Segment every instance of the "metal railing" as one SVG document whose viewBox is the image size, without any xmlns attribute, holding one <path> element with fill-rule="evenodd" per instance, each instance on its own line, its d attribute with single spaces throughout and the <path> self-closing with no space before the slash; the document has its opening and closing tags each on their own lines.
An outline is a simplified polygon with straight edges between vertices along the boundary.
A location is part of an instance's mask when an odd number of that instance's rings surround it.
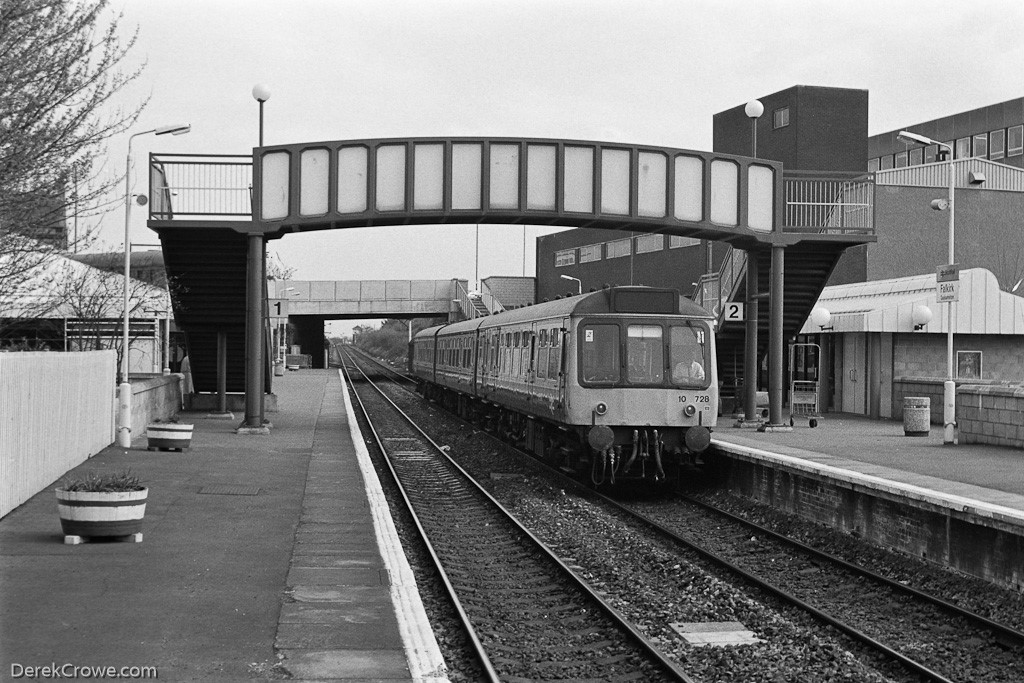
<svg viewBox="0 0 1024 683">
<path fill-rule="evenodd" d="M 793 172 L 785 172 L 783 179 L 784 204 L 783 231 L 788 232 L 827 234 L 874 234 L 874 192 L 875 184 L 873 174 L 832 174 Z"/>
<path fill-rule="evenodd" d="M 734 297 L 740 283 L 745 276 L 747 259 L 747 251 L 731 248 L 724 258 L 718 273 L 706 274 L 701 276 L 693 298 L 695 302 L 717 317 L 719 325 L 725 310 L 725 304 Z"/>
<path fill-rule="evenodd" d="M 167 220 L 192 216 L 213 217 L 252 217 L 252 157 L 248 155 L 210 155 L 198 154 L 182 155 L 150 154 L 150 201 L 149 218 L 153 220 Z"/>
</svg>

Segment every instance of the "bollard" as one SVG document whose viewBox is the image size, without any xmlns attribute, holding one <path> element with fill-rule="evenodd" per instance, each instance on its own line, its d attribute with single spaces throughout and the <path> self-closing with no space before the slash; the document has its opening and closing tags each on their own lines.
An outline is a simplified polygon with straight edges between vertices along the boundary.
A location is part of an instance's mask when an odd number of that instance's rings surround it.
<svg viewBox="0 0 1024 683">
<path fill-rule="evenodd" d="M 928 436 L 930 431 L 931 416 L 930 411 L 930 397 L 905 397 L 903 411 L 904 431 L 906 436 Z"/>
</svg>

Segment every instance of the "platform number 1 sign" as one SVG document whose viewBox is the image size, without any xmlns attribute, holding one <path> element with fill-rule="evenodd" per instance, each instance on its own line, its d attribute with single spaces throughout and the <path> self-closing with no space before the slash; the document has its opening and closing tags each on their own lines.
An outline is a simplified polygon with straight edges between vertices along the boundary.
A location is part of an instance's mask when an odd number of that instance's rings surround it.
<svg viewBox="0 0 1024 683">
<path fill-rule="evenodd" d="M 724 313 L 724 321 L 728 322 L 743 321 L 745 320 L 745 307 L 744 303 L 730 302 L 725 304 Z"/>
</svg>

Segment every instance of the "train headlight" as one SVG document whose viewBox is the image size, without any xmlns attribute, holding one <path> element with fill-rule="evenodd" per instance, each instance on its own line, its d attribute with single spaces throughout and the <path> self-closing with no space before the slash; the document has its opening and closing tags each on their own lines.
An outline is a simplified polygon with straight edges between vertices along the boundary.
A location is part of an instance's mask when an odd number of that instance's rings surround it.
<svg viewBox="0 0 1024 683">
<path fill-rule="evenodd" d="M 604 402 L 600 402 L 595 406 L 594 411 L 596 415 L 602 416 L 607 413 L 607 406 Z"/>
<path fill-rule="evenodd" d="M 687 404 L 683 410 L 685 416 L 689 417 L 693 417 L 696 412 L 696 406 L 692 404 Z"/>
</svg>

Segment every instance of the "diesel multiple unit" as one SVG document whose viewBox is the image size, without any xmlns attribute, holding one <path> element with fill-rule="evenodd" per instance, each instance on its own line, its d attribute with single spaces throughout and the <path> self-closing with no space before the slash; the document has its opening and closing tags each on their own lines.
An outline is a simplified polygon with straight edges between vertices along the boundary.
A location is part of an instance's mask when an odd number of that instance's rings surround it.
<svg viewBox="0 0 1024 683">
<path fill-rule="evenodd" d="M 464 417 L 476 421 L 565 470 L 589 477 L 596 485 L 635 480 L 661 482 L 698 462 L 698 455 L 708 447 L 718 408 L 718 386 L 713 318 L 703 309 L 672 290 L 643 287 L 613 287 L 480 318 L 424 329 L 411 341 L 410 370 L 419 380 L 422 393 Z"/>
</svg>

